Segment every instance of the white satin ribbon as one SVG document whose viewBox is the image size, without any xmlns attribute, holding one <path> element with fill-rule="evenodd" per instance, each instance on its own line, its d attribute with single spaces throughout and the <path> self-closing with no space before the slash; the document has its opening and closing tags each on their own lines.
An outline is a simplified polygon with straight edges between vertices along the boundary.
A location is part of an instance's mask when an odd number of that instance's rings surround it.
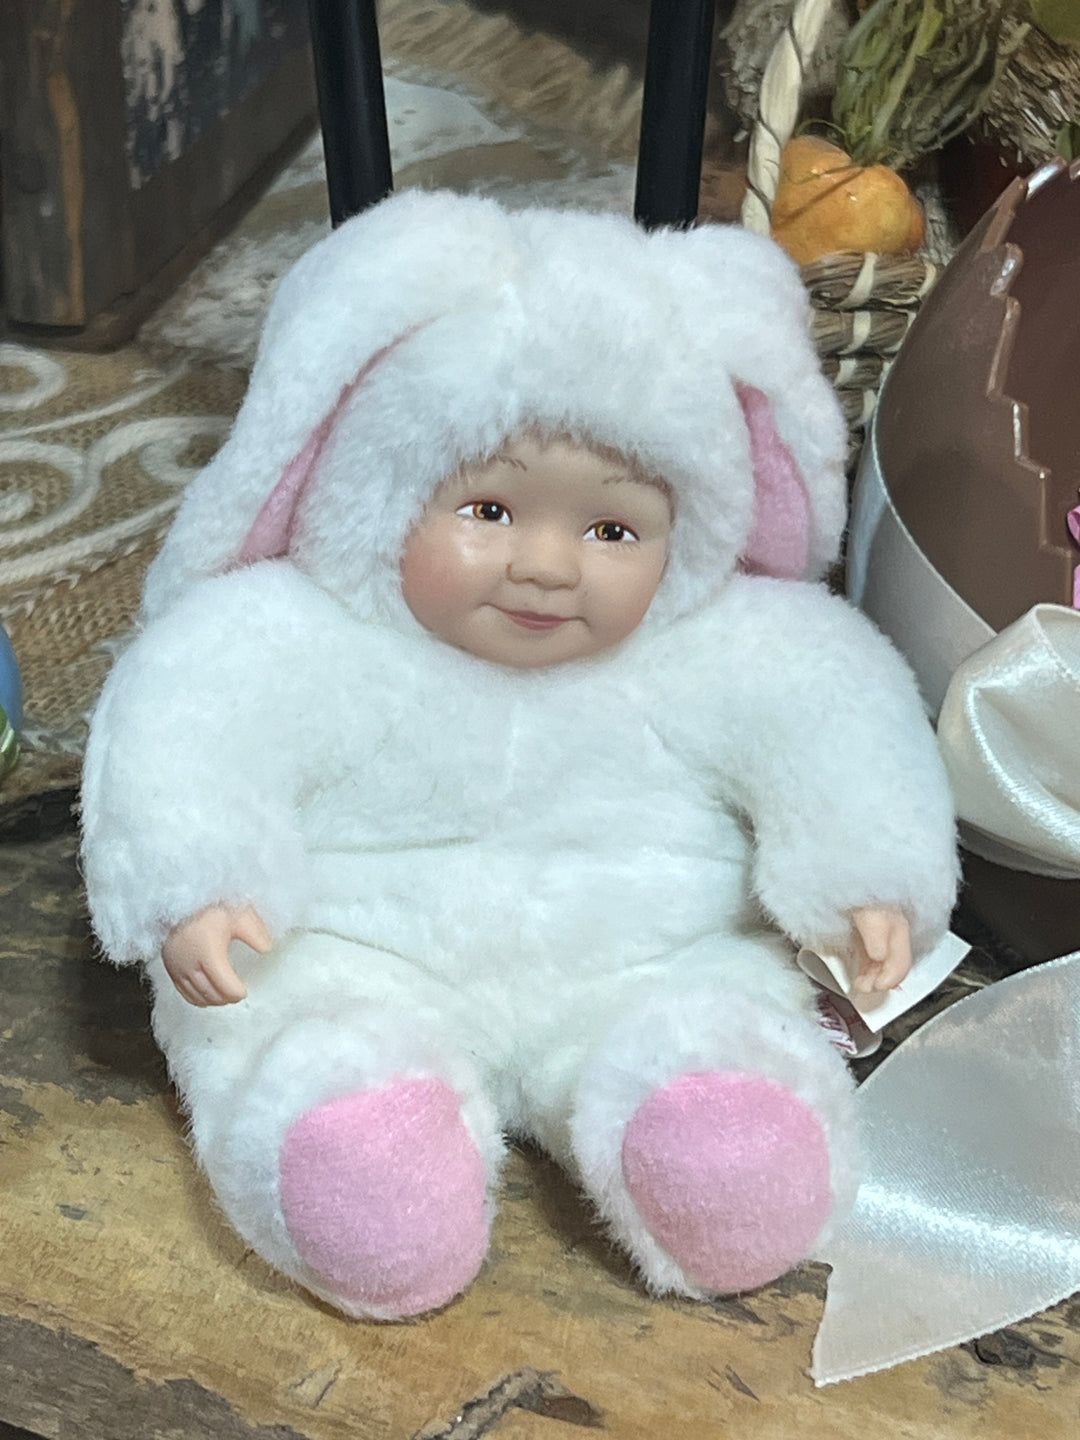
<svg viewBox="0 0 1080 1440">
<path fill-rule="evenodd" d="M 816 1340 L 811 1373 L 817 1385 L 850 1379 L 963 1342 L 1041 1311 L 1080 1288 L 1080 952 L 1002 980 L 950 1007 L 904 1041 L 862 1086 L 857 1095 L 866 1171 L 853 1213 L 817 1258 L 833 1266 L 825 1314 Z"/>
<path fill-rule="evenodd" d="M 939 717 L 938 738 L 969 847 L 989 860 L 1056 878 L 1080 878 L 1080 611 L 1047 603 L 1034 608 L 965 660 L 952 676 Z"/>
</svg>

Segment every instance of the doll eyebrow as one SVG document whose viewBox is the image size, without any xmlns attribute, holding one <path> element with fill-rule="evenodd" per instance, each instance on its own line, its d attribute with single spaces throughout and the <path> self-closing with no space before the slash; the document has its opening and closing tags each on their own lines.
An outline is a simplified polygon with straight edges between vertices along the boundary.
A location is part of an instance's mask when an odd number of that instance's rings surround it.
<svg viewBox="0 0 1080 1440">
<path fill-rule="evenodd" d="M 673 516 L 675 507 L 672 488 L 665 479 L 639 471 L 634 467 L 630 467 L 625 470 L 613 472 L 602 480 L 602 484 L 613 484 L 630 483 L 644 485 L 660 491 L 666 499 Z M 502 463 L 527 473 L 528 465 L 519 458 L 502 452 L 498 452 L 489 457 L 488 463 Z"/>
<path fill-rule="evenodd" d="M 660 477 L 630 470 L 624 473 L 611 475 L 603 480 L 602 484 L 630 483 L 645 486 L 656 490 L 662 494 L 667 502 L 673 520 L 675 513 L 674 493 L 669 483 Z"/>
</svg>

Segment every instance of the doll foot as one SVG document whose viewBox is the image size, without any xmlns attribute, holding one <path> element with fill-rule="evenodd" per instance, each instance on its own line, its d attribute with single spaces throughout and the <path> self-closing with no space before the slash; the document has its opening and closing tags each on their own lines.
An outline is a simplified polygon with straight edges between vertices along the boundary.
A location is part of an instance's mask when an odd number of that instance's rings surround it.
<svg viewBox="0 0 1080 1440">
<path fill-rule="evenodd" d="M 348 1311 L 386 1319 L 415 1315 L 447 1303 L 476 1276 L 488 1245 L 484 1163 L 462 1120 L 458 1095 L 441 1079 L 400 1080 L 379 1089 L 354 1093 L 306 1112 L 290 1129 L 284 1142 L 280 1165 L 282 1206 L 287 1227 L 300 1256 L 319 1278 L 321 1292 Z"/>
<path fill-rule="evenodd" d="M 631 1118 L 624 1137 L 621 1166 L 628 1191 L 649 1232 L 695 1285 L 710 1291 L 729 1293 L 753 1289 L 777 1277 L 805 1258 L 832 1210 L 828 1148 L 822 1125 L 813 1110 L 778 1082 L 758 1075 L 713 1071 L 682 1075 L 652 1092 Z"/>
</svg>

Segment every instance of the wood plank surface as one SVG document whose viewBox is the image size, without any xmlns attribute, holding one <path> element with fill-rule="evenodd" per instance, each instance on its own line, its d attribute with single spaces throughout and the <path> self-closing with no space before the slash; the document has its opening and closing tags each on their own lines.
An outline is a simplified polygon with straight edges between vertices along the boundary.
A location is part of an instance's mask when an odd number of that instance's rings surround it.
<svg viewBox="0 0 1080 1440">
<path fill-rule="evenodd" d="M 82 326 L 96 310 L 133 285 L 134 259 L 131 245 L 121 62 L 121 8 L 118 4 L 94 5 L 78 0 L 4 0 L 0 7 L 0 130 L 4 144 L 4 163 L 0 178 L 4 304 L 10 319 L 66 327 Z"/>
<path fill-rule="evenodd" d="M 1063 1440 L 1080 1432 L 1080 1301 L 984 1340 L 848 1384 L 816 1390 L 806 1373 L 828 1274 L 812 1265 L 751 1296 L 713 1304 L 650 1300 L 596 1230 L 586 1206 L 554 1166 L 536 1153 L 516 1152 L 507 1169 L 491 1258 L 467 1295 L 440 1313 L 406 1325 L 348 1321 L 271 1271 L 223 1224 L 185 1146 L 183 1125 L 148 1030 L 146 999 L 138 975 L 95 962 L 82 908 L 73 835 L 0 848 L 0 1420 L 61 1440 L 405 1440 L 534 1440 L 595 1430 L 626 1440 L 826 1437 L 849 1440 Z"/>
<path fill-rule="evenodd" d="M 0 172 L 0 251 L 5 319 L 19 327 L 55 327 L 60 339 L 71 341 L 70 331 L 93 327 L 83 343 L 103 349 L 127 339 L 150 305 L 175 284 L 249 204 L 315 119 L 315 90 L 309 46 L 296 43 L 297 21 L 293 18 L 291 47 L 281 40 L 280 55 L 261 81 L 241 96 L 178 155 L 136 186 L 130 172 L 123 53 L 123 6 L 86 0 L 2 0 L 0 7 L 0 125 L 5 159 Z M 269 53 L 279 44 L 271 31 L 262 43 Z M 184 58 L 205 68 L 205 55 Z M 295 1 L 301 22 L 306 11 Z"/>
</svg>

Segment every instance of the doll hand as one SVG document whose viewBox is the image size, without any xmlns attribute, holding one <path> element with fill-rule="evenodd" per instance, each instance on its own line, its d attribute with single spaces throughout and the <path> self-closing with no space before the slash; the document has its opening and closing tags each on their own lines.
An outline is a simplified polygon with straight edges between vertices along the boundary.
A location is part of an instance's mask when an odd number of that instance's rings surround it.
<svg viewBox="0 0 1080 1440">
<path fill-rule="evenodd" d="M 854 942 L 851 954 L 852 989 L 856 994 L 867 995 L 886 992 L 900 985 L 910 971 L 912 964 L 910 928 L 907 919 L 899 910 L 883 907 L 861 907 L 850 914 Z"/>
<path fill-rule="evenodd" d="M 180 994 L 191 1004 L 201 1008 L 235 1003 L 246 998 L 247 989 L 239 978 L 229 958 L 229 945 L 232 940 L 240 940 L 262 955 L 272 948 L 272 939 L 263 920 L 252 906 L 239 909 L 213 904 L 172 928 L 162 947 L 162 955 L 166 970 Z"/>
</svg>

